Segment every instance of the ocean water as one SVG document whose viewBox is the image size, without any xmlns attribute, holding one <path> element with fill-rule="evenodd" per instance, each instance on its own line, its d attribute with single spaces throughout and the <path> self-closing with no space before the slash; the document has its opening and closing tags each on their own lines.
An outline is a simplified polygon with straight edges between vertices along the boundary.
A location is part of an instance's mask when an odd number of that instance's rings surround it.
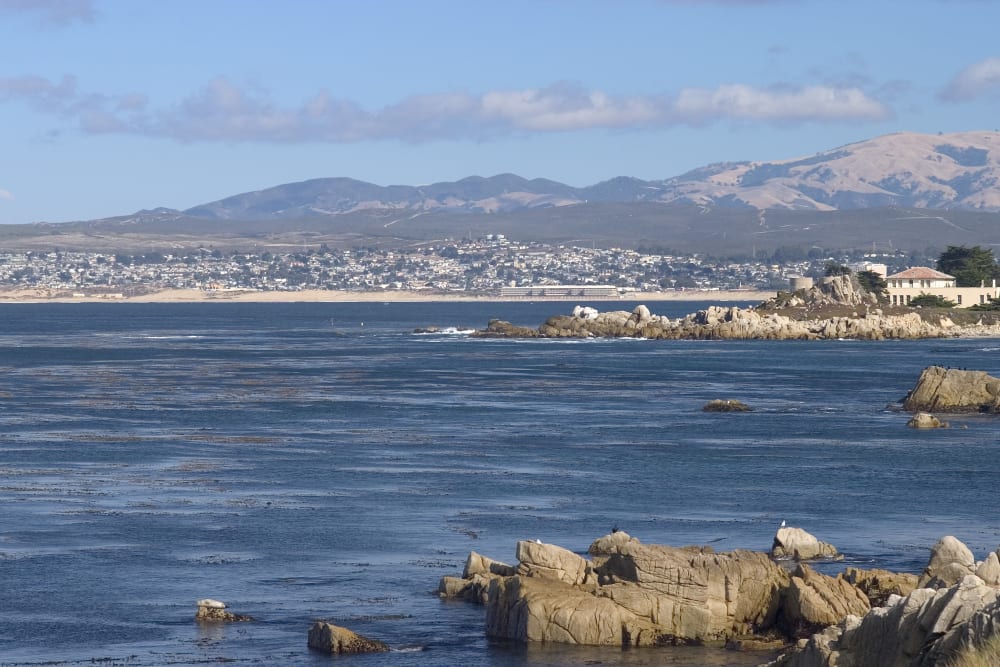
<svg viewBox="0 0 1000 667">
<path fill-rule="evenodd" d="M 371 304 L 8 304 L 0 312 L 0 665 L 197 665 L 220 662 L 259 665 L 584 665 L 748 665 L 761 657 L 699 648 L 621 650 L 519 645 L 485 638 L 482 607 L 439 600 L 434 593 L 441 575 L 459 573 L 470 550 L 512 563 L 517 540 L 537 538 L 581 552 L 616 525 L 644 542 L 767 550 L 782 519 L 838 546 L 848 559 L 822 567 L 831 574 L 849 565 L 919 572 L 937 538 L 956 534 L 980 557 L 1000 544 L 998 426 L 996 417 L 960 416 L 948 430 L 917 431 L 906 428 L 907 415 L 892 409 L 928 364 L 975 368 L 1000 376 L 1000 341 L 989 339 L 882 342 L 476 340 L 461 332 L 497 317 L 532 326 L 573 306 L 565 303 Z M 390 643 L 392 653 L 332 659 L 306 650 L 307 629 L 320 618 Z M 193 621 L 196 598 L 217 597 L 256 622 L 202 627 Z M 748 414 L 705 414 L 699 408 L 713 398 L 738 398 L 755 408 Z M 668 302 L 651 309 L 674 317 L 704 305 Z M 413 334 L 428 324 L 457 329 L 439 334 Z M 629 309 L 635 304 L 593 305 Z"/>
</svg>

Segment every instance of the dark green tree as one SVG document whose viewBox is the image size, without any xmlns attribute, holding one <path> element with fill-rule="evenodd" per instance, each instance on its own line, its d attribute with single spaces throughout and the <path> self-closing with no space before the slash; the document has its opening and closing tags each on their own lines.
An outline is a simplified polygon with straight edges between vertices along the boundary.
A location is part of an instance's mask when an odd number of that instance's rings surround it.
<svg viewBox="0 0 1000 667">
<path fill-rule="evenodd" d="M 992 251 L 977 245 L 970 248 L 963 246 L 948 246 L 946 250 L 942 252 L 937 261 L 937 269 L 955 277 L 958 287 L 978 287 L 984 280 L 988 284 L 992 279 L 1000 277 L 1000 267 L 998 267 Z"/>
<path fill-rule="evenodd" d="M 879 301 L 883 301 L 887 300 L 888 294 L 886 281 L 880 273 L 873 271 L 868 270 L 858 272 L 856 275 L 859 283 L 864 290 L 875 295 Z"/>
<path fill-rule="evenodd" d="M 834 276 L 851 275 L 852 271 L 849 267 L 840 264 L 836 262 L 831 261 L 826 263 L 824 270 L 824 276 Z"/>
<path fill-rule="evenodd" d="M 926 294 L 921 294 L 912 298 L 908 305 L 911 307 L 934 308 L 953 308 L 958 304 L 938 295 Z"/>
<path fill-rule="evenodd" d="M 976 311 L 1000 311 L 1000 300 L 990 298 L 986 303 L 980 304 L 975 304 L 969 307 L 969 310 Z"/>
</svg>

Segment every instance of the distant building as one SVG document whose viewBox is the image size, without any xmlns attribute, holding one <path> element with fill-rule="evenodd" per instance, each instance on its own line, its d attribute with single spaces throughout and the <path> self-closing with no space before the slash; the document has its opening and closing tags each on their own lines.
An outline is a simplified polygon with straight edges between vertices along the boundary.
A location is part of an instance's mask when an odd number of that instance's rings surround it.
<svg viewBox="0 0 1000 667">
<path fill-rule="evenodd" d="M 869 271 L 878 274 L 884 278 L 887 276 L 888 269 L 886 264 L 882 263 L 875 263 L 866 261 L 853 264 L 849 267 L 857 273 L 860 272 Z"/>
<path fill-rule="evenodd" d="M 812 277 L 804 276 L 792 276 L 789 278 L 790 288 L 793 292 L 802 289 L 808 290 L 814 286 L 814 281 Z"/>
<path fill-rule="evenodd" d="M 600 297 L 611 298 L 618 298 L 619 292 L 617 287 L 606 285 L 538 285 L 536 286 L 502 287 L 500 291 L 500 297 L 564 297 L 575 296 L 596 298 Z"/>
<path fill-rule="evenodd" d="M 954 302 L 960 307 L 968 307 L 972 305 L 985 303 L 1000 296 L 1000 291 L 994 279 L 989 287 L 983 283 L 978 287 L 957 287 L 955 277 L 927 267 L 913 267 L 886 277 L 887 289 L 891 305 L 908 305 L 913 298 L 922 295 L 936 295 Z"/>
</svg>

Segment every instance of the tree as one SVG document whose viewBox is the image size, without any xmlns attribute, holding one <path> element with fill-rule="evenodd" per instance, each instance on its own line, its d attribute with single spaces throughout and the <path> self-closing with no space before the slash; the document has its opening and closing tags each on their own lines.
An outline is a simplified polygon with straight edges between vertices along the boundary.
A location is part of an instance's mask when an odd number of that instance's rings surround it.
<svg viewBox="0 0 1000 667">
<path fill-rule="evenodd" d="M 880 273 L 873 271 L 868 270 L 858 272 L 856 275 L 859 283 L 864 290 L 876 296 L 879 301 L 884 301 L 888 299 L 887 285 L 886 281 Z"/>
<path fill-rule="evenodd" d="M 1000 269 L 997 265 L 992 250 L 981 247 L 977 245 L 970 248 L 963 246 L 949 246 L 939 257 L 937 261 L 937 269 L 955 277 L 958 287 L 977 287 L 984 281 L 988 282 L 995 278 L 1000 278 Z"/>
<path fill-rule="evenodd" d="M 824 270 L 824 276 L 836 276 L 851 275 L 852 271 L 849 267 L 831 261 L 826 263 Z"/>
<path fill-rule="evenodd" d="M 974 311 L 1000 311 L 1000 300 L 989 298 L 988 302 L 981 304 L 975 304 L 969 307 L 969 310 Z"/>
<path fill-rule="evenodd" d="M 958 304 L 938 295 L 926 294 L 920 294 L 910 300 L 908 305 L 911 307 L 934 308 L 953 308 Z"/>
</svg>

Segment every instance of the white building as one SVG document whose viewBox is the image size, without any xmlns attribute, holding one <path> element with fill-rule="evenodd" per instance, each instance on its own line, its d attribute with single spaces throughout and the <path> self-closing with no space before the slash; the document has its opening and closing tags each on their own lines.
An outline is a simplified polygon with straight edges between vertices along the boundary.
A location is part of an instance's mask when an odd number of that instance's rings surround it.
<svg viewBox="0 0 1000 667">
<path fill-rule="evenodd" d="M 954 302 L 960 307 L 967 307 L 977 304 L 984 304 L 990 300 L 1000 297 L 1000 291 L 994 279 L 990 287 L 983 283 L 978 287 L 957 287 L 955 277 L 927 267 L 913 267 L 886 277 L 887 289 L 890 305 L 908 305 L 913 298 L 922 295 L 936 295 Z"/>
</svg>

